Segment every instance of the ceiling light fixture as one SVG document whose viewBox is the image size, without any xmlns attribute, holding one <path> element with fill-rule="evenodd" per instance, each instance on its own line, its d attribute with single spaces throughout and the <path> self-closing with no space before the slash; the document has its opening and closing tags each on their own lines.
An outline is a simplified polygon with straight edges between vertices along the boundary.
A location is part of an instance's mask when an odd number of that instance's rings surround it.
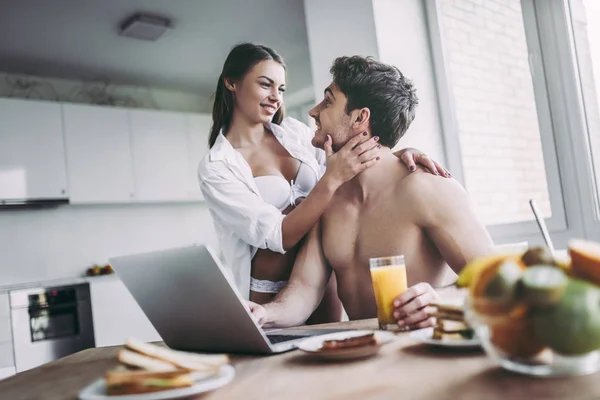
<svg viewBox="0 0 600 400">
<path fill-rule="evenodd" d="M 159 16 L 139 13 L 128 18 L 121 24 L 119 35 L 147 41 L 155 41 L 164 34 L 167 30 L 172 28 L 172 24 L 170 19 Z"/>
</svg>

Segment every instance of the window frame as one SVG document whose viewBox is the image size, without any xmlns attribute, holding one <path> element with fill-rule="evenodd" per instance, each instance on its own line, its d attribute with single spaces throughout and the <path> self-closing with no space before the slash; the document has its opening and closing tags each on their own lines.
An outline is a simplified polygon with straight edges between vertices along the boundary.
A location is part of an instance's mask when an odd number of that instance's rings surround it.
<svg viewBox="0 0 600 400">
<path fill-rule="evenodd" d="M 556 248 L 565 248 L 571 237 L 599 237 L 600 223 L 589 223 L 591 206 L 595 204 L 591 192 L 590 169 L 585 166 L 585 157 L 574 157 L 583 151 L 587 133 L 582 124 L 582 106 L 577 71 L 574 67 L 574 46 L 569 25 L 570 21 L 566 0 L 521 0 L 530 63 L 548 187 L 552 212 L 552 217 L 545 220 Z M 455 109 L 444 41 L 441 0 L 425 0 L 424 5 L 427 17 L 431 55 L 433 60 L 445 153 L 449 169 L 464 186 L 464 174 Z M 543 243 L 537 224 L 533 221 L 529 221 L 487 226 L 488 230 L 497 243 L 527 241 L 533 244 Z"/>
<path fill-rule="evenodd" d="M 591 138 L 590 127 L 588 121 L 588 110 L 584 93 L 581 76 L 583 72 L 580 66 L 581 61 L 579 52 L 577 51 L 578 41 L 574 27 L 573 20 L 573 0 L 564 0 L 565 25 L 571 35 L 569 39 L 572 46 L 573 67 L 575 72 L 574 80 L 573 84 L 578 93 L 580 110 L 582 114 L 581 119 L 581 129 L 584 134 L 574 137 L 573 147 L 575 152 L 579 154 L 583 152 L 587 157 L 577 157 L 578 164 L 577 167 L 584 172 L 579 176 L 580 184 L 580 190 L 584 195 L 582 207 L 584 220 L 584 225 L 587 236 L 600 241 L 600 176 L 595 176 L 594 163 L 600 163 L 600 149 L 598 149 L 597 160 L 593 159 L 594 155 L 591 148 Z M 598 107 L 600 108 L 600 93 L 595 93 L 598 103 Z M 600 76 L 594 76 L 594 80 L 600 80 Z M 600 109 L 596 111 L 600 113 Z"/>
</svg>

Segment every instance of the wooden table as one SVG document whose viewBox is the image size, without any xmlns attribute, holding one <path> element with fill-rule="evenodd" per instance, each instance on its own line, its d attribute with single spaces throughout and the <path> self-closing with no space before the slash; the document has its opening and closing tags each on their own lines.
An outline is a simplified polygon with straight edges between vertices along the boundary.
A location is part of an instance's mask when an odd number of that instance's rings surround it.
<svg viewBox="0 0 600 400">
<path fill-rule="evenodd" d="M 582 377 L 544 379 L 518 375 L 497 367 L 480 351 L 460 351 L 430 347 L 412 342 L 407 333 L 399 333 L 395 342 L 384 346 L 376 357 L 360 361 L 331 363 L 318 362 L 298 351 L 294 351 L 274 356 L 233 356 L 232 360 L 237 375 L 230 384 L 213 392 L 195 398 L 204 400 L 235 399 L 338 399 L 342 400 L 383 399 L 470 399 L 478 400 L 497 399 L 587 399 L 600 398 L 600 374 Z M 22 373 L 0 382 L 0 400 L 41 400 L 76 399 L 79 391 L 116 364 L 116 353 L 120 347 L 106 347 L 86 350 Z M 376 320 L 363 320 L 322 326 L 358 329 L 376 329 Z"/>
</svg>

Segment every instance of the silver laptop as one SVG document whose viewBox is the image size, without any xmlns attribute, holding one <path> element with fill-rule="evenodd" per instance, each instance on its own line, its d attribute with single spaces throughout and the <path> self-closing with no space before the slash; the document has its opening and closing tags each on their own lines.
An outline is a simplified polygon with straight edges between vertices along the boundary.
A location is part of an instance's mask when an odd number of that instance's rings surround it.
<svg viewBox="0 0 600 400">
<path fill-rule="evenodd" d="M 340 329 L 293 329 L 264 331 L 255 321 L 245 306 L 238 291 L 226 277 L 224 269 L 213 252 L 202 245 L 117 257 L 109 260 L 116 273 L 123 282 L 164 341 L 171 348 L 189 351 L 262 354 L 277 353 L 294 349 L 297 342 L 305 337 L 341 331 Z"/>
</svg>

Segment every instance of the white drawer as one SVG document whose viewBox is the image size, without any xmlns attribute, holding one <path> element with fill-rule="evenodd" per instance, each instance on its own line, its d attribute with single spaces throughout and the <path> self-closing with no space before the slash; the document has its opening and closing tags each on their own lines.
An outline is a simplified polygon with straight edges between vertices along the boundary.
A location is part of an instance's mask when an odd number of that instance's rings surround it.
<svg viewBox="0 0 600 400">
<path fill-rule="evenodd" d="M 12 340 L 11 332 L 10 317 L 9 298 L 8 293 L 0 293 L 0 343 Z"/>
<path fill-rule="evenodd" d="M 14 359 L 12 341 L 7 342 L 0 342 L 0 369 L 10 367 L 14 367 L 15 363 L 14 364 Z"/>
</svg>

